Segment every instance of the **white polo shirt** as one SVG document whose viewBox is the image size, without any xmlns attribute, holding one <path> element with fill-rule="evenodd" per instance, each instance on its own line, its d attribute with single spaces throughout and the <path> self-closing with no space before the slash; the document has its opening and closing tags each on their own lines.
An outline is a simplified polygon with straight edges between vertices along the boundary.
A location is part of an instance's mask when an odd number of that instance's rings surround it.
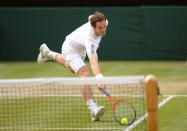
<svg viewBox="0 0 187 131">
<path fill-rule="evenodd" d="M 66 40 L 64 42 L 62 46 L 62 54 L 65 58 L 66 62 L 74 69 L 73 64 L 71 66 L 71 62 L 74 63 L 74 65 L 79 64 L 78 68 L 77 66 L 76 73 L 79 67 L 83 65 L 83 64 L 83 62 L 86 56 L 86 54 L 97 54 L 97 49 L 102 38 L 102 36 L 96 36 L 94 31 L 92 27 L 90 22 L 88 22 L 86 23 L 75 30 L 70 34 L 66 36 Z M 106 26 L 108 25 L 108 21 L 106 19 Z M 81 62 L 80 62 L 79 58 L 83 59 L 82 60 L 82 62 Z M 77 59 L 77 63 L 76 61 L 75 63 L 75 59 Z M 78 64 L 78 60 L 79 62 Z"/>
<path fill-rule="evenodd" d="M 66 37 L 67 42 L 64 43 L 62 48 L 66 48 L 66 50 L 70 50 L 67 52 L 71 53 L 75 53 L 81 56 L 88 54 L 97 54 L 96 52 L 100 42 L 102 38 L 102 36 L 96 36 L 90 22 L 88 22 L 78 28 Z M 106 19 L 106 25 L 108 25 L 108 21 Z"/>
</svg>

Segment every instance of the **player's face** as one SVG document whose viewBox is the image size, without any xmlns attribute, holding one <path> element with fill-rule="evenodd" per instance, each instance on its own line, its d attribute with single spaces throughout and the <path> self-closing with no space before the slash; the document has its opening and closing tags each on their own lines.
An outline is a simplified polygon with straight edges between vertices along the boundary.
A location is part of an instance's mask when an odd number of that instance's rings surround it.
<svg viewBox="0 0 187 131">
<path fill-rule="evenodd" d="M 96 22 L 96 27 L 93 27 L 94 30 L 96 35 L 99 36 L 104 36 L 106 33 L 106 21 L 104 20 L 102 21 Z"/>
</svg>

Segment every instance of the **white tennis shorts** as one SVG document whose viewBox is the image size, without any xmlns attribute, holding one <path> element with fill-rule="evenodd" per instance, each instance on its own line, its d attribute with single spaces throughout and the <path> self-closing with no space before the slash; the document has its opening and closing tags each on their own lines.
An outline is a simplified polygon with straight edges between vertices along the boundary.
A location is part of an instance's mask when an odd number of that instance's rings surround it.
<svg viewBox="0 0 187 131">
<path fill-rule="evenodd" d="M 69 64 L 71 68 L 72 68 L 75 73 L 78 73 L 78 70 L 82 67 L 86 65 L 84 62 L 86 55 L 87 54 L 80 54 L 74 51 L 74 50 L 68 42 L 68 40 L 65 40 L 62 46 L 62 55 L 65 59 L 67 64 Z"/>
</svg>

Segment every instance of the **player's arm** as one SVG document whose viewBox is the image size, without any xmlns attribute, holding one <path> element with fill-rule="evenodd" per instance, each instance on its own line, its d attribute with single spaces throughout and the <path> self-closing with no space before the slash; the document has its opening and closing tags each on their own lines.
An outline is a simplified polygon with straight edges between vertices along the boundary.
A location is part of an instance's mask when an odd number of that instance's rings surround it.
<svg viewBox="0 0 187 131">
<path fill-rule="evenodd" d="M 101 72 L 100 67 L 98 62 L 98 58 L 97 54 L 89 54 L 88 56 L 90 63 L 91 68 L 93 73 L 96 77 L 100 77 L 99 76 L 101 77 Z"/>
<path fill-rule="evenodd" d="M 103 78 L 103 75 L 101 74 L 100 67 L 98 61 L 98 59 L 97 54 L 89 54 L 88 56 L 90 63 L 91 68 L 93 73 L 96 77 L 97 78 Z M 103 94 L 105 87 L 104 85 L 98 85 L 98 88 Z"/>
<path fill-rule="evenodd" d="M 90 63 L 91 68 L 93 73 L 96 77 L 97 78 L 103 78 L 103 74 L 102 76 L 100 68 L 98 61 L 98 57 L 96 51 L 98 47 L 98 45 L 99 44 L 95 43 L 94 42 L 91 38 L 89 39 L 88 39 L 85 45 L 87 53 Z M 102 85 L 98 85 L 99 90 L 102 92 L 103 92 L 105 87 Z"/>
<path fill-rule="evenodd" d="M 93 74 L 97 77 L 101 76 L 102 78 L 102 76 L 99 64 L 98 65 L 98 60 L 97 51 L 96 53 L 98 46 L 97 42 L 96 44 L 95 41 L 91 38 L 89 38 L 86 42 L 85 44 L 86 50 L 89 60 L 90 64 Z"/>
</svg>

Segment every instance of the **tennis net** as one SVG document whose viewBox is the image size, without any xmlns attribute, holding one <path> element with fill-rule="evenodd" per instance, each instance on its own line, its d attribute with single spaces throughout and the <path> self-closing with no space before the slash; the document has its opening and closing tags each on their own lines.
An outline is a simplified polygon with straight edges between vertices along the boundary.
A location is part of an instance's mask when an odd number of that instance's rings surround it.
<svg viewBox="0 0 187 131">
<path fill-rule="evenodd" d="M 136 111 L 136 121 L 140 118 L 146 113 L 145 102 L 145 97 L 144 76 L 124 76 L 122 77 L 106 77 L 101 79 L 93 78 L 44 78 L 22 79 L 0 80 L 0 130 L 17 130 L 44 131 L 51 130 L 49 131 L 62 130 L 120 130 L 124 130 L 129 126 L 123 126 L 116 122 L 113 116 L 111 104 L 108 98 L 98 90 L 97 85 L 105 85 L 108 92 L 115 98 L 125 100 L 131 103 L 134 107 Z M 96 102 L 98 106 L 104 106 L 106 109 L 104 114 L 99 121 L 92 121 L 90 112 L 86 104 L 86 102 L 82 94 L 82 86 L 90 87 L 92 91 L 94 98 L 94 102 Z M 145 120 L 139 124 L 132 129 L 134 131 L 144 131 L 148 129 Z"/>
</svg>

